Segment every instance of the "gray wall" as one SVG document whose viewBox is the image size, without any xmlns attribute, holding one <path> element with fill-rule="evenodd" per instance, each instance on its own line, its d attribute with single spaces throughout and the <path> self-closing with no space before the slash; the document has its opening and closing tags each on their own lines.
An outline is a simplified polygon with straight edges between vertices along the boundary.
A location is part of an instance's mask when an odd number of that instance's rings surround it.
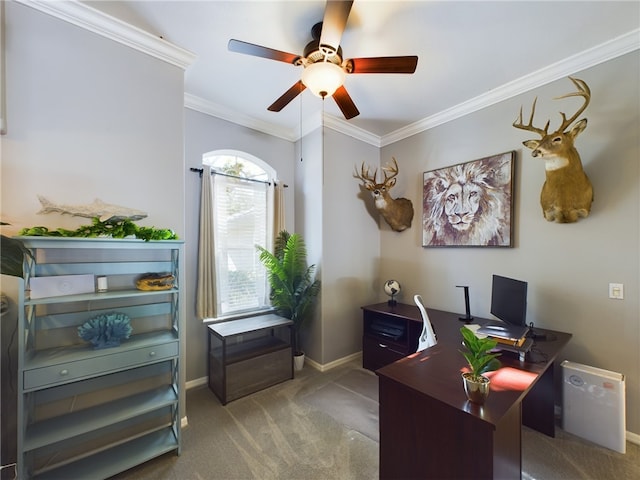
<svg viewBox="0 0 640 480">
<path fill-rule="evenodd" d="M 354 162 L 365 161 L 374 165 L 378 165 L 378 149 L 332 130 L 319 128 L 298 142 L 303 158 L 296 162 L 296 231 L 303 235 L 307 248 L 308 263 L 317 265 L 317 277 L 322 283 L 322 290 L 313 319 L 301 331 L 302 344 L 309 359 L 322 368 L 330 368 L 333 362 L 338 362 L 362 350 L 362 314 L 359 307 L 375 297 L 373 283 L 378 265 L 379 243 L 377 219 L 367 215 L 363 204 L 353 190 L 359 184 L 353 177 Z"/>
<path fill-rule="evenodd" d="M 528 320 L 539 326 L 572 333 L 573 337 L 561 358 L 626 374 L 627 430 L 640 434 L 640 320 L 639 299 L 640 141 L 639 55 L 637 51 L 573 75 L 586 81 L 592 90 L 592 102 L 582 116 L 588 118 L 588 128 L 576 139 L 576 145 L 594 187 L 595 199 L 590 217 L 573 224 L 555 224 L 543 220 L 538 198 L 544 181 L 544 166 L 521 142 L 537 136 L 511 127 L 523 103 L 526 117 L 534 97 L 539 96 L 535 123 L 541 127 L 550 118 L 552 130 L 560 124 L 560 110 L 570 113 L 579 100 L 556 101 L 551 98 L 573 91 L 573 84 L 567 79 L 559 80 L 536 90 L 414 136 L 381 149 L 381 162 L 396 156 L 403 166 L 405 178 L 411 178 L 409 195 L 420 212 L 422 172 L 512 150 L 517 152 L 515 194 L 515 247 L 511 249 L 471 248 L 422 248 L 420 221 L 410 230 L 399 235 L 385 227 L 381 229 L 381 270 L 383 278 L 397 278 L 404 287 L 401 300 L 409 304 L 414 293 L 420 293 L 429 307 L 464 313 L 463 292 L 454 285 L 470 285 L 471 314 L 489 317 L 491 275 L 495 273 L 528 281 Z M 609 282 L 624 284 L 625 300 L 608 299 Z"/>
<path fill-rule="evenodd" d="M 379 162 L 379 149 L 333 130 L 325 129 L 324 142 L 324 174 L 322 224 L 323 259 L 322 266 L 322 348 L 321 363 L 326 364 L 360 351 L 362 343 L 362 312 L 360 307 L 375 299 L 382 285 L 377 281 L 379 268 L 380 246 L 378 224 L 381 220 L 373 208 L 373 199 L 368 191 L 360 187 L 360 181 L 353 177 L 354 171 L 363 162 L 376 167 Z M 400 193 L 405 188 L 401 181 L 397 188 Z"/>
<path fill-rule="evenodd" d="M 6 78 L 8 134 L 2 138 L 2 217 L 18 227 L 38 225 L 72 228 L 88 223 L 89 219 L 54 214 L 36 215 L 41 206 L 36 195 L 40 194 L 59 204 L 88 204 L 95 199 L 139 209 L 150 214 L 139 224 L 173 229 L 182 237 L 184 233 L 184 198 L 183 125 L 184 85 L 182 69 L 20 4 L 9 1 L 6 5 Z"/>
<path fill-rule="evenodd" d="M 363 161 L 377 168 L 379 161 L 379 149 L 327 128 L 318 128 L 297 143 L 303 158 L 296 161 L 296 231 L 303 235 L 307 246 L 308 263 L 317 265 L 317 278 L 321 280 L 321 292 L 314 317 L 302 331 L 302 343 L 307 357 L 323 370 L 359 352 L 362 345 L 362 313 L 360 307 L 373 301 L 380 286 L 378 281 L 379 247 L 378 216 L 370 211 L 373 201 L 369 193 L 358 188 L 359 182 L 353 177 L 354 167 Z"/>
<path fill-rule="evenodd" d="M 189 109 L 185 109 L 185 153 L 187 177 L 186 182 L 186 208 L 185 212 L 186 230 L 187 281 L 186 294 L 187 305 L 186 336 L 186 357 L 187 371 L 186 376 L 188 381 L 199 379 L 207 375 L 207 346 L 206 327 L 195 315 L 195 294 L 197 274 L 198 224 L 200 193 L 200 179 L 198 174 L 190 172 L 188 168 L 202 168 L 202 154 L 213 150 L 226 149 L 236 150 L 248 153 L 266 162 L 276 170 L 279 179 L 289 186 L 285 191 L 286 222 L 288 231 L 293 232 L 295 210 L 294 206 L 295 184 L 293 164 L 295 146 L 293 142 L 284 140 L 262 133 Z"/>
<path fill-rule="evenodd" d="M 316 265 L 316 278 L 322 282 L 321 290 L 324 289 L 323 272 L 324 263 L 322 237 L 323 225 L 322 221 L 323 205 L 323 139 L 321 129 L 317 129 L 299 139 L 296 146 L 298 153 L 295 164 L 295 179 L 296 187 L 295 202 L 296 206 L 295 219 L 295 231 L 303 237 L 307 250 L 307 259 L 308 265 Z M 321 291 L 312 317 L 301 329 L 300 338 L 302 348 L 308 358 L 315 360 L 318 364 L 322 364 L 322 340 L 323 324 L 322 301 L 323 295 Z"/>
</svg>

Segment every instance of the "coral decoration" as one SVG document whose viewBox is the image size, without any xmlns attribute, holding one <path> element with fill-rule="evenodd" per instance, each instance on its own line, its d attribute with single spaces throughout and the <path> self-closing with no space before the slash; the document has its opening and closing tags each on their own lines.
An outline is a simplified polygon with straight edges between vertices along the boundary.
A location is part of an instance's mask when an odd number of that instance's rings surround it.
<svg viewBox="0 0 640 480">
<path fill-rule="evenodd" d="M 78 335 L 84 340 L 90 342 L 94 345 L 94 349 L 101 349 L 119 346 L 122 339 L 128 339 L 132 331 L 129 317 L 125 314 L 114 312 L 105 314 L 101 314 L 86 321 L 83 325 L 78 327 Z"/>
</svg>

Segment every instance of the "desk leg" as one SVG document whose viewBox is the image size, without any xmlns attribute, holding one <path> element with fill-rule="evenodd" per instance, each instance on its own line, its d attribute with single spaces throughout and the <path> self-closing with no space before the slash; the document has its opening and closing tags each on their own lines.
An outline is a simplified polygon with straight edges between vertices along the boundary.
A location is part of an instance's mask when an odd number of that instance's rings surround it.
<svg viewBox="0 0 640 480">
<path fill-rule="evenodd" d="M 554 383 L 554 364 L 551 364 L 523 400 L 522 420 L 524 425 L 547 435 L 551 437 L 555 437 L 555 425 L 554 400 L 555 396 Z"/>
</svg>

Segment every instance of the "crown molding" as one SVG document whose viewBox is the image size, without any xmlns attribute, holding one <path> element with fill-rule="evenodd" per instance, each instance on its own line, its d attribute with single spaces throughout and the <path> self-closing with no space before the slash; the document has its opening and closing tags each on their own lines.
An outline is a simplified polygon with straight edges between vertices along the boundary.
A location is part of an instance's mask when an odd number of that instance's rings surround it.
<svg viewBox="0 0 640 480">
<path fill-rule="evenodd" d="M 326 114 L 324 114 L 324 127 L 329 128 L 346 135 L 379 148 L 382 146 L 381 141 L 381 137 L 354 125 L 341 118 Z"/>
<path fill-rule="evenodd" d="M 592 48 L 586 50 L 505 84 L 482 95 L 476 97 L 402 128 L 382 137 L 381 146 L 388 145 L 485 108 L 509 99 L 567 76 L 613 59 L 636 50 L 640 49 L 640 29 L 636 29 Z"/>
<path fill-rule="evenodd" d="M 488 92 L 430 116 L 381 137 L 331 115 L 314 116 L 305 122 L 305 129 L 288 129 L 244 115 L 239 115 L 234 111 L 190 94 L 185 94 L 185 107 L 290 141 L 297 141 L 301 136 L 323 125 L 336 131 L 377 147 L 385 146 L 462 117 L 578 72 L 640 49 L 640 28 L 627 33 L 500 86 Z M 14 0 L 20 3 L 135 49 L 186 70 L 195 59 L 196 55 L 147 32 L 117 19 L 76 0 L 62 1 L 38 0 Z"/>
<path fill-rule="evenodd" d="M 15 0 L 16 2 L 32 8 L 107 38 L 184 69 L 191 65 L 196 58 L 195 54 L 170 43 L 163 39 L 115 18 L 78 1 L 22 0 Z"/>
<path fill-rule="evenodd" d="M 327 114 L 310 118 L 303 122 L 304 130 L 289 130 L 245 116 L 239 116 L 235 111 L 213 104 L 202 99 L 197 99 L 198 107 L 193 104 L 186 106 L 210 115 L 216 116 L 231 122 L 288 140 L 295 141 L 322 125 L 338 132 L 379 148 L 396 142 L 491 106 L 585 69 L 592 67 L 636 50 L 640 49 L 640 30 L 639 28 L 597 46 L 579 53 L 500 86 L 482 95 L 473 98 L 381 137 L 350 123 L 343 119 Z M 197 97 L 186 94 L 184 99 L 190 98 L 193 103 Z"/>
<path fill-rule="evenodd" d="M 340 118 L 324 113 L 319 112 L 302 120 L 300 125 L 294 129 L 290 129 L 278 126 L 270 122 L 263 121 L 250 116 L 240 115 L 234 110 L 191 94 L 185 93 L 184 97 L 185 107 L 215 117 L 261 132 L 294 142 L 322 126 L 336 131 L 377 147 L 381 146 L 379 137 Z"/>
<path fill-rule="evenodd" d="M 250 116 L 237 114 L 237 111 L 185 92 L 184 99 L 185 107 L 235 124 L 293 142 L 310 133 L 322 126 L 336 131 L 377 147 L 381 147 L 380 137 L 337 117 L 319 112 L 302 120 L 300 125 L 294 129 L 290 129 L 276 125 L 270 122 L 263 121 Z"/>
<path fill-rule="evenodd" d="M 253 117 L 239 114 L 234 110 L 209 101 L 197 96 L 191 94 L 185 93 L 184 98 L 185 107 L 218 118 L 283 139 L 294 142 L 299 138 L 299 131 L 278 126 L 272 123 L 259 120 Z"/>
</svg>

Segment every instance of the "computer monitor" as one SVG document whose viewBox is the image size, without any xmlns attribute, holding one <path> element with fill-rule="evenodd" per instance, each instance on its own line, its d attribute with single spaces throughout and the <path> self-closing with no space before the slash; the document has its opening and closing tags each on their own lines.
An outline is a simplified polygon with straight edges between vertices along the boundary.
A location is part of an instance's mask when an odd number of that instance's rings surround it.
<svg viewBox="0 0 640 480">
<path fill-rule="evenodd" d="M 513 279 L 497 275 L 493 275 L 492 287 L 491 304 L 490 312 L 499 319 L 510 324 L 526 326 L 527 292 L 527 282 Z"/>
</svg>

